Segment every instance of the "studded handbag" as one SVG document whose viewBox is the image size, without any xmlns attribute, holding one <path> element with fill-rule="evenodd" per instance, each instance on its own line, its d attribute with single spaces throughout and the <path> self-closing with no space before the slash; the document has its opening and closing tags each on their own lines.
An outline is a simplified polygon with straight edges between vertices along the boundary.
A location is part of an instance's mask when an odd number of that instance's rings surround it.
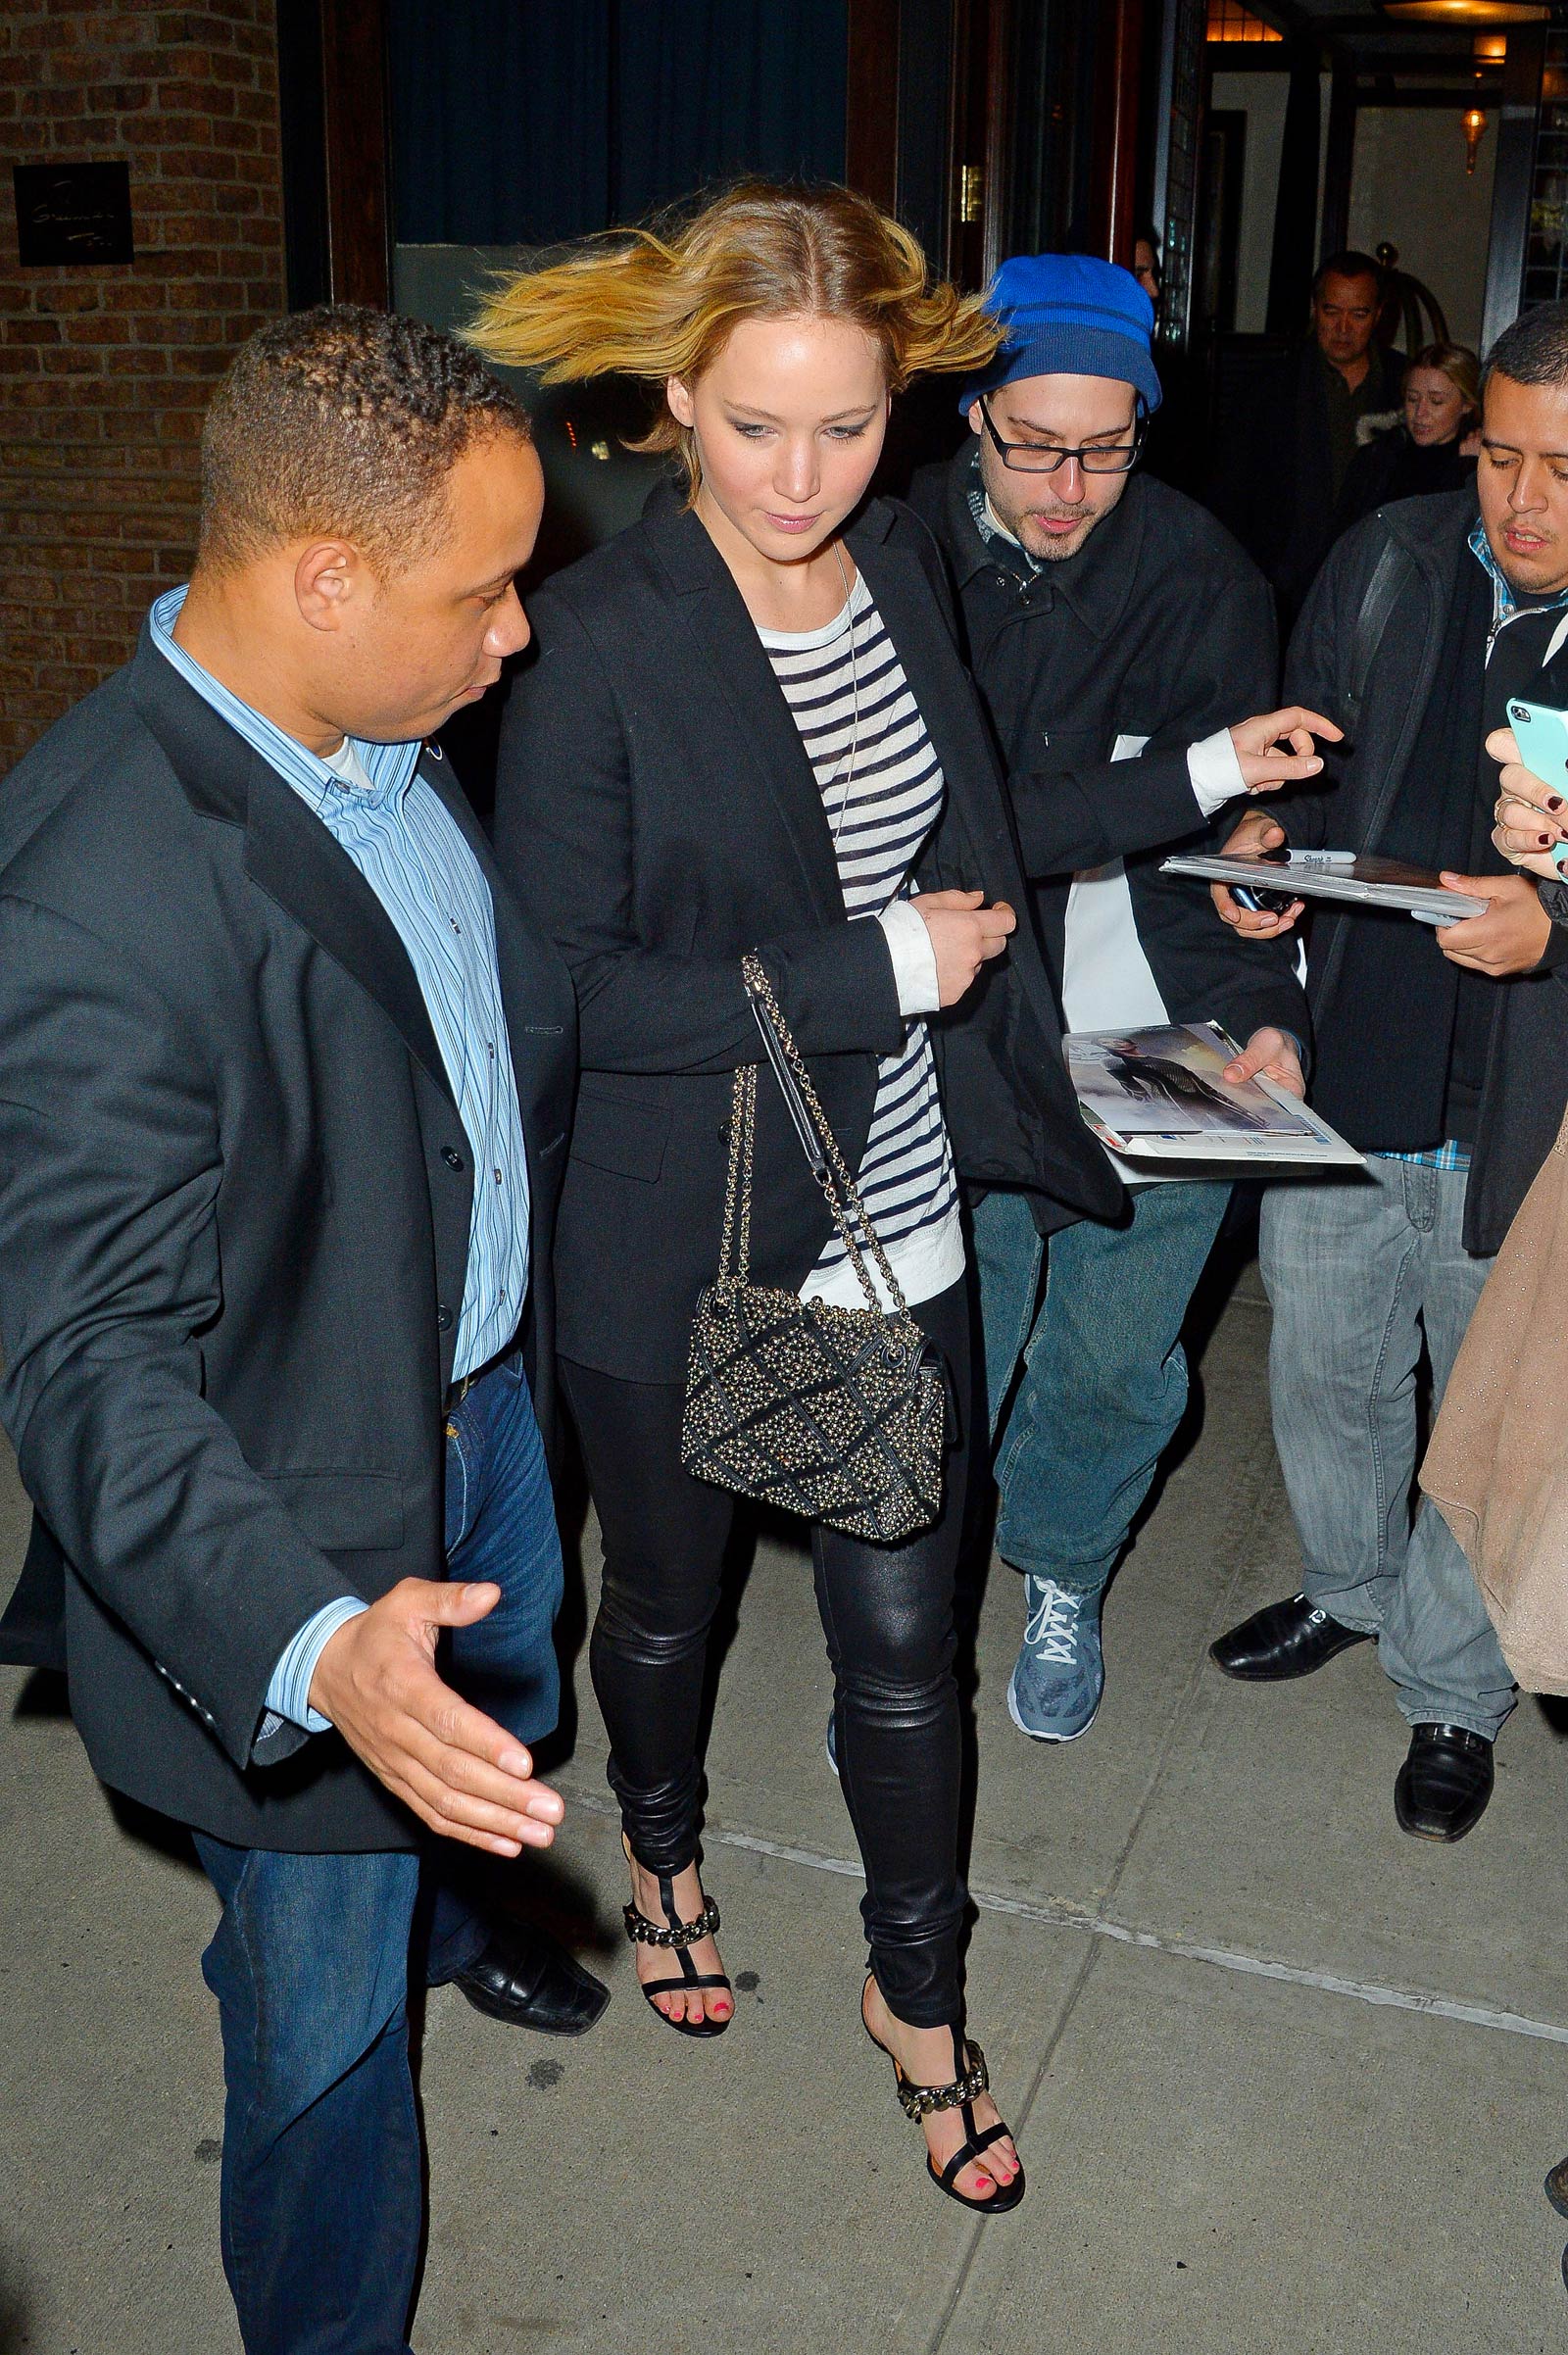
<svg viewBox="0 0 1568 2355">
<path fill-rule="evenodd" d="M 693 1476 L 855 1536 L 889 1545 L 905 1542 L 935 1521 L 942 1504 L 946 1390 L 937 1353 L 912 1318 L 759 958 L 748 953 L 742 972 L 766 1051 L 805 1151 L 865 1296 L 865 1307 L 847 1308 L 750 1281 L 750 1251 L 758 1065 L 735 1071 L 718 1279 L 702 1294 L 693 1322 L 681 1442 L 682 1462 Z M 894 1307 L 884 1311 L 866 1264 L 868 1251 Z"/>
</svg>

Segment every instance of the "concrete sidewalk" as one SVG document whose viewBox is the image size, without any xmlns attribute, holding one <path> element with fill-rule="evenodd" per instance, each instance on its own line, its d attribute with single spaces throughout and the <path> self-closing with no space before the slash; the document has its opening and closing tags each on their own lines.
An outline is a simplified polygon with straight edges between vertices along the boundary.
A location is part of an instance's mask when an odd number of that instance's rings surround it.
<svg viewBox="0 0 1568 2355">
<path fill-rule="evenodd" d="M 1295 1583 L 1299 1562 L 1269 1442 L 1263 1380 L 1267 1311 L 1248 1271 L 1203 1352 L 1201 1433 L 1164 1488 L 1107 1604 L 1108 1697 L 1090 1737 L 1061 1752 L 1031 1747 L 1007 1724 L 1004 1693 L 1021 1608 L 1011 1576 L 993 1572 L 980 1639 L 971 2016 L 1032 2180 L 1017 2215 L 976 2226 L 922 2180 L 920 2145 L 856 2018 L 862 1962 L 852 1838 L 821 1745 L 830 1688 L 803 1552 L 771 1541 L 760 1546 L 721 1681 L 711 1742 L 708 1883 L 721 1902 L 739 2017 L 717 2044 L 677 2039 L 640 2002 L 618 1921 L 624 1875 L 603 1777 L 603 1735 L 579 1656 L 576 1748 L 554 1777 L 575 1804 L 542 1882 L 615 1997 L 589 2038 L 562 2043 L 504 2030 L 445 1991 L 429 2001 L 422 2081 L 433 2175 L 431 2250 L 414 2342 L 423 2355 L 946 2351 L 951 2355 L 1544 2355 L 1568 2334 L 1561 2244 L 1540 2179 L 1568 2146 L 1568 1943 L 1563 1935 L 1563 1742 L 1538 1702 L 1524 1702 L 1499 1743 L 1497 1795 L 1480 1829 L 1453 1850 L 1412 1842 L 1395 1828 L 1391 1793 L 1406 1732 L 1369 1647 L 1293 1689 L 1236 1687 L 1205 1662 L 1211 1635 Z M 191 1865 L 117 1821 L 49 1694 L 9 1672 L 0 1682 L 0 2350 L 5 2355 L 232 2355 L 238 2345 L 216 2254 L 221 2083 L 216 2018 L 196 1968 L 216 1904 Z M 0 1524 L 0 1588 L 19 1554 L 24 1516 L 8 1465 Z"/>
</svg>

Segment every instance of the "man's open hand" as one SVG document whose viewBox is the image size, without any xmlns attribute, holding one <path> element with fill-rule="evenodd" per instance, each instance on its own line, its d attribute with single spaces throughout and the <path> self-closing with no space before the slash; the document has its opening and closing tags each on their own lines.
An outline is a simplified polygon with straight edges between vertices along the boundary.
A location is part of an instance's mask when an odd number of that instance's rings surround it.
<svg viewBox="0 0 1568 2355">
<path fill-rule="evenodd" d="M 515 1857 L 523 1846 L 548 1847 L 565 1809 L 559 1793 L 533 1779 L 531 1758 L 525 1747 L 483 1713 L 464 1701 L 438 1675 L 433 1664 L 440 1628 L 474 1624 L 496 1606 L 501 1590 L 492 1584 L 446 1583 L 409 1578 L 337 1630 L 324 1645 L 312 1680 L 309 1702 L 330 1720 L 368 1769 L 433 1832 L 502 1856 Z"/>
<path fill-rule="evenodd" d="M 1442 926 L 1436 935 L 1443 954 L 1458 965 L 1497 978 L 1535 970 L 1547 945 L 1552 927 L 1533 881 L 1521 874 L 1471 876 L 1445 870 L 1439 878 L 1446 888 L 1490 902 L 1486 914 Z"/>
<path fill-rule="evenodd" d="M 1305 1084 L 1298 1055 L 1291 1039 L 1276 1027 L 1264 1026 L 1253 1033 L 1242 1053 L 1226 1066 L 1222 1078 L 1234 1084 L 1256 1078 L 1267 1079 L 1298 1098 L 1305 1098 Z"/>
<path fill-rule="evenodd" d="M 1282 912 L 1243 908 L 1224 884 L 1210 885 L 1210 896 L 1221 920 L 1245 936 L 1276 936 L 1292 929 L 1305 905 L 1298 898 Z M 1252 856 L 1285 843 L 1285 830 L 1276 818 L 1260 810 L 1248 810 L 1223 846 L 1223 856 Z"/>
</svg>

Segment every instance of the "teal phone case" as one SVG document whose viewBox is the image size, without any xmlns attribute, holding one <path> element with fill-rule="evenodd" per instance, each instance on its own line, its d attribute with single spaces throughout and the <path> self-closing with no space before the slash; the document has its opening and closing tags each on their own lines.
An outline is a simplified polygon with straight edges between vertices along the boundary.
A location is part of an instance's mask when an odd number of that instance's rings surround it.
<svg viewBox="0 0 1568 2355">
<path fill-rule="evenodd" d="M 1537 779 L 1554 791 L 1568 796 L 1568 712 L 1512 699 L 1507 706 L 1508 720 L 1517 744 L 1521 762 Z M 1568 843 L 1558 843 L 1549 855 L 1560 872 L 1568 861 Z"/>
<path fill-rule="evenodd" d="M 1512 699 L 1506 710 L 1521 760 L 1532 774 L 1557 792 L 1568 792 L 1568 712 Z"/>
</svg>

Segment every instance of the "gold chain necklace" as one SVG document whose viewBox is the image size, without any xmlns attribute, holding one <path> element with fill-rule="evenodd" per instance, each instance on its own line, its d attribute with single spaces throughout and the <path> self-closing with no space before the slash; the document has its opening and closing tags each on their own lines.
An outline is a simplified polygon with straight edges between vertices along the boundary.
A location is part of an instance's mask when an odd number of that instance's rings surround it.
<svg viewBox="0 0 1568 2355">
<path fill-rule="evenodd" d="M 859 722 L 858 665 L 856 639 L 857 618 L 854 609 L 854 595 L 840 543 L 835 540 L 834 551 L 845 592 L 848 617 L 853 717 L 852 742 L 842 780 L 842 791 L 831 839 L 836 852 L 854 782 L 854 769 L 858 748 Z M 824 800 L 829 787 L 823 786 Z"/>
</svg>

